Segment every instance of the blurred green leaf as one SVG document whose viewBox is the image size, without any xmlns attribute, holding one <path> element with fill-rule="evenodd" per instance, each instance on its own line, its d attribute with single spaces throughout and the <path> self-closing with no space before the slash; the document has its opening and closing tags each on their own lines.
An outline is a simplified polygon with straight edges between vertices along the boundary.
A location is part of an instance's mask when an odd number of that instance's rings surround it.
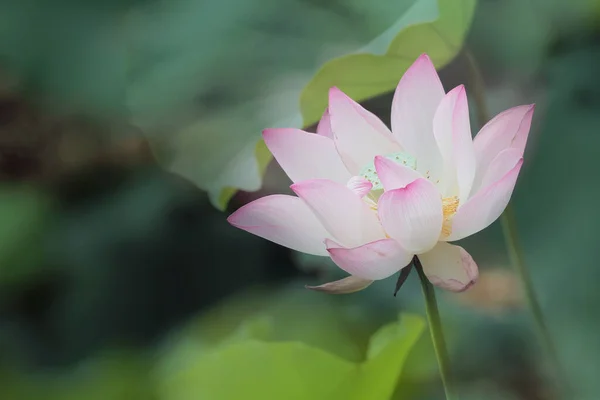
<svg viewBox="0 0 600 400">
<path fill-rule="evenodd" d="M 362 360 L 368 338 L 379 323 L 361 309 L 357 309 L 351 301 L 325 295 L 316 295 L 302 287 L 297 289 L 289 288 L 277 291 L 268 290 L 264 291 L 245 292 L 210 310 L 185 328 L 176 340 L 191 337 L 204 348 L 210 348 L 221 342 L 225 336 L 230 340 L 247 339 L 258 339 L 268 341 L 299 341 L 352 361 Z"/>
<path fill-rule="evenodd" d="M 355 53 L 330 60 L 322 67 L 304 88 L 300 95 L 300 106 L 303 123 L 297 118 L 290 119 L 288 126 L 309 126 L 317 122 L 327 106 L 327 93 L 330 87 L 337 86 L 357 101 L 363 100 L 393 90 L 403 73 L 421 53 L 428 53 L 438 68 L 442 67 L 452 60 L 459 51 L 469 28 L 477 0 L 417 0 L 397 20 L 390 28 Z M 231 197 L 235 192 L 235 188 L 229 187 L 220 192 L 218 207 L 223 209 Z M 248 172 L 255 170 L 246 164 L 244 170 L 237 169 L 235 178 L 248 182 Z M 259 165 L 267 165 L 271 158 L 269 151 L 257 157 Z M 259 170 L 259 177 L 263 173 Z"/>
<path fill-rule="evenodd" d="M 403 314 L 399 322 L 391 323 L 383 327 L 372 336 L 367 355 L 367 360 L 362 367 L 361 382 L 357 382 L 353 391 L 356 399 L 388 399 L 392 394 L 410 352 L 419 339 L 424 328 L 424 320 L 418 316 Z"/>
<path fill-rule="evenodd" d="M 255 153 L 255 157 L 257 161 L 258 165 L 258 170 L 259 176 L 263 176 L 272 158 L 272 156 L 265 143 L 261 138 L 256 145 Z M 219 209 L 224 210 L 231 199 L 235 194 L 237 192 L 237 188 L 228 186 L 221 189 L 218 200 L 216 205 Z"/>
<path fill-rule="evenodd" d="M 390 399 L 408 352 L 421 334 L 424 324 L 421 318 L 405 315 L 398 321 L 384 327 L 373 338 L 367 361 L 360 363 L 354 363 L 322 350 L 303 343 L 293 342 L 263 342 L 251 339 L 224 344 L 214 349 L 193 355 L 188 353 L 194 349 L 187 346 L 189 361 L 178 368 L 163 369 L 159 380 L 159 397 L 164 400 L 196 399 L 227 400 L 237 398 L 260 399 L 374 399 Z"/>
<path fill-rule="evenodd" d="M 161 393 L 161 399 L 203 399 L 226 400 L 238 398 L 259 399 L 325 399 L 340 386 L 344 385 L 345 380 L 354 370 L 353 364 L 318 349 L 299 343 L 271 343 L 249 341 L 231 345 L 200 358 L 189 368 L 179 372 L 167 379 Z"/>
<path fill-rule="evenodd" d="M 435 25 L 440 35 L 451 44 L 450 50 L 440 48 L 439 37 L 419 28 L 420 23 L 434 21 L 439 14 L 436 0 L 379 0 L 374 2 L 329 0 L 318 2 L 302 0 L 236 0 L 234 6 L 215 0 L 141 0 L 107 4 L 96 1 L 77 2 L 62 0 L 48 4 L 40 0 L 0 5 L 1 24 L 0 53 L 6 70 L 17 77 L 28 93 L 37 95 L 48 106 L 70 113 L 81 112 L 111 119 L 129 119 L 148 136 L 159 161 L 169 169 L 184 176 L 209 192 L 213 203 L 223 209 L 236 189 L 251 191 L 260 189 L 263 172 L 271 157 L 259 140 L 261 130 L 268 127 L 300 127 L 304 124 L 297 105 L 303 89 L 325 62 L 347 54 L 364 53 L 343 66 L 339 86 L 345 89 L 344 81 L 368 83 L 369 89 L 348 91 L 359 100 L 391 89 L 409 62 L 422 52 L 431 52 L 439 65 L 444 63 L 468 25 L 472 0 L 441 0 L 439 5 L 458 10 Z M 301 98 L 305 123 L 315 122 L 324 107 L 322 90 L 326 85 L 339 84 L 322 74 L 341 61 L 335 61 L 318 74 Z M 377 75 L 381 82 L 367 82 Z"/>
<path fill-rule="evenodd" d="M 301 97 L 301 109 L 305 125 L 310 125 L 319 120 L 327 105 L 327 95 L 330 87 L 337 86 L 357 102 L 393 90 L 406 70 L 421 53 L 428 53 L 437 68 L 441 68 L 452 60 L 460 50 L 471 22 L 477 0 L 438 0 L 439 17 L 433 21 L 404 27 L 390 42 L 385 55 L 365 54 L 353 54 L 335 59 L 325 64 L 303 91 Z M 426 15 L 428 10 L 421 7 L 418 12 Z"/>
<path fill-rule="evenodd" d="M 2 223 L 0 227 L 0 281 L 14 281 L 34 272 L 40 264 L 41 240 L 49 210 L 49 201 L 43 194 L 35 190 L 29 188 L 6 186 L 0 187 L 0 219 Z"/>
<path fill-rule="evenodd" d="M 369 3 L 357 0 L 343 2 L 328 0 L 320 3 L 292 0 L 256 4 L 256 0 L 238 0 L 238 7 L 220 7 L 215 1 L 206 3 L 187 1 L 169 3 L 170 13 L 158 12 L 136 18 L 155 29 L 141 34 L 132 44 L 132 75 L 135 79 L 128 92 L 128 104 L 135 122 L 147 131 L 159 160 L 169 169 L 188 178 L 210 193 L 212 203 L 223 209 L 236 190 L 256 191 L 260 188 L 264 169 L 271 159 L 271 155 L 259 141 L 261 130 L 270 127 L 302 126 L 302 118 L 298 109 L 298 102 L 302 89 L 325 61 L 367 47 L 375 51 L 386 46 L 397 31 L 406 25 L 434 19 L 437 14 L 435 0 L 381 0 Z M 221 38 L 217 46 L 213 38 Z M 161 62 L 148 63 L 154 58 Z M 415 8 L 428 11 L 413 12 Z"/>
<path fill-rule="evenodd" d="M 151 400 L 156 399 L 154 387 L 149 379 L 150 364 L 148 359 L 138 354 L 112 351 L 106 354 L 102 354 L 68 370 L 31 374 L 19 373 L 15 371 L 2 371 L 1 388 L 2 399 L 29 400 L 36 400 L 40 399 L 51 400 Z"/>
</svg>

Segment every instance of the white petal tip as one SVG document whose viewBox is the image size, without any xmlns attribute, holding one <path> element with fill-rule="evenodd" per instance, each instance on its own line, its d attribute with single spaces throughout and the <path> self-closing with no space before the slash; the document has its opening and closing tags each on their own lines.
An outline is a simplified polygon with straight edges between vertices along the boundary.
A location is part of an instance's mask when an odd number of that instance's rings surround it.
<svg viewBox="0 0 600 400">
<path fill-rule="evenodd" d="M 316 286 L 310 286 L 306 285 L 305 288 L 311 290 L 322 292 L 330 294 L 348 294 L 357 292 L 362 290 L 366 288 L 371 285 L 374 281 L 360 278 L 354 276 L 350 276 L 345 278 L 335 281 Z"/>
</svg>

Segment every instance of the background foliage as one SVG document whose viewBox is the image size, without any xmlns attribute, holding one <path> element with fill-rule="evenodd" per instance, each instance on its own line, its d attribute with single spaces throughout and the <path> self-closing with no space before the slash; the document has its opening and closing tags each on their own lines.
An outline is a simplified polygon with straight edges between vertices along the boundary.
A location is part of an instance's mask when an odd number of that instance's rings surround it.
<svg viewBox="0 0 600 400">
<path fill-rule="evenodd" d="M 464 82 L 472 99 L 463 45 L 473 53 L 483 69 L 488 103 L 493 114 L 514 105 L 536 102 L 537 106 L 526 162 L 513 198 L 526 256 L 573 392 L 571 399 L 597 400 L 600 390 L 597 374 L 600 358 L 596 250 L 597 197 L 600 89 L 598 82 L 600 3 L 596 0 L 412 0 L 390 1 L 237 0 L 230 2 L 189 0 L 27 1 L 0 3 L 0 399 L 152 399 L 309 398 L 438 399 L 443 396 L 431 347 L 422 319 L 423 307 L 416 278 L 411 276 L 396 299 L 392 295 L 394 280 L 378 282 L 362 293 L 337 298 L 304 291 L 303 286 L 339 277 L 337 269 L 321 259 L 300 255 L 231 228 L 216 205 L 229 211 L 260 195 L 287 191 L 289 182 L 259 140 L 261 128 L 283 126 L 312 127 L 324 110 L 326 89 L 335 84 L 388 122 L 391 92 L 405 69 L 422 52 L 431 54 L 447 89 Z M 548 371 L 505 254 L 499 226 L 494 225 L 483 234 L 463 242 L 480 264 L 481 280 L 471 291 L 460 295 L 439 293 L 462 399 L 555 399 Z"/>
</svg>

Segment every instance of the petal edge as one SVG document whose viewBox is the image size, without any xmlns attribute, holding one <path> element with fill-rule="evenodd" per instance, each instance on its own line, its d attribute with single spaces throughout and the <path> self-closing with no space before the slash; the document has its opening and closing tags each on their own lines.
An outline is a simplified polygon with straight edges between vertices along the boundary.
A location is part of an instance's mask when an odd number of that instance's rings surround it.
<svg viewBox="0 0 600 400">
<path fill-rule="evenodd" d="M 307 205 L 298 197 L 283 195 L 271 195 L 259 199 L 245 205 L 230 215 L 226 220 L 233 226 L 288 248 L 305 253 L 322 256 L 328 255 L 326 248 L 323 244 L 323 240 L 331 236 L 325 229 Z"/>
<path fill-rule="evenodd" d="M 481 189 L 463 205 L 459 207 L 452 221 L 452 230 L 449 236 L 444 240 L 449 241 L 460 240 L 484 229 L 493 223 L 503 212 L 511 198 L 523 161 L 522 157 L 513 168 L 504 175 L 501 179 L 485 188 Z"/>
<path fill-rule="evenodd" d="M 442 229 L 443 218 L 441 197 L 436 187 L 426 179 L 420 178 L 409 184 L 405 187 L 385 192 L 379 199 L 378 208 L 379 217 L 385 230 L 390 237 L 398 241 L 404 248 L 413 253 L 419 254 L 428 251 L 436 245 Z"/>
<path fill-rule="evenodd" d="M 353 248 L 345 248 L 330 240 L 325 241 L 330 256 L 336 265 L 350 274 L 363 279 L 370 280 L 377 280 L 384 279 L 392 275 L 409 264 L 413 255 L 407 252 L 401 247 L 399 243 L 392 239 L 383 239 Z"/>
<path fill-rule="evenodd" d="M 384 237 L 383 230 L 378 220 L 377 216 L 361 198 L 344 184 L 322 179 L 316 179 L 299 182 L 290 187 L 300 198 L 304 200 L 331 236 L 345 246 L 352 247 L 358 246 Z"/>
<path fill-rule="evenodd" d="M 276 128 L 274 129 L 265 129 L 262 134 L 267 146 L 279 164 L 291 180 L 297 182 L 309 179 L 330 179 L 344 184 L 351 176 L 339 156 L 332 140 L 326 137 L 292 128 Z"/>
</svg>

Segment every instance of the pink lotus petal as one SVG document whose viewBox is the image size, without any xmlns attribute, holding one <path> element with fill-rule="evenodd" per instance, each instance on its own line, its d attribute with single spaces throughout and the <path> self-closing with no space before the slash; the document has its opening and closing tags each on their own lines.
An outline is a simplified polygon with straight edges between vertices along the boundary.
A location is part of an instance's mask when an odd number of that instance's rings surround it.
<svg viewBox="0 0 600 400">
<path fill-rule="evenodd" d="M 309 180 L 294 184 L 290 187 L 299 197 L 305 201 L 326 229 L 340 243 L 348 247 L 355 247 L 385 237 L 383 231 L 376 214 L 362 199 L 346 186 L 329 180 Z"/>
<path fill-rule="evenodd" d="M 331 294 L 347 294 L 356 292 L 362 290 L 371 285 L 374 281 L 364 279 L 354 276 L 348 276 L 348 277 L 335 281 L 316 286 L 306 286 L 306 288 L 312 290 L 319 291 Z"/>
<path fill-rule="evenodd" d="M 517 132 L 511 144 L 511 147 L 521 149 L 524 153 L 526 145 L 530 130 L 533 116 L 535 109 L 535 104 L 531 104 L 528 111 L 523 119 L 520 124 Z"/>
<path fill-rule="evenodd" d="M 375 157 L 374 165 L 378 176 L 385 190 L 389 190 L 403 188 L 410 183 L 422 177 L 418 172 L 408 167 L 382 156 Z"/>
<path fill-rule="evenodd" d="M 470 193 L 475 175 L 476 161 L 470 128 L 468 103 L 464 86 L 460 85 L 448 93 L 441 102 L 436 112 L 433 122 L 434 135 L 445 165 L 444 183 L 441 188 L 444 197 L 458 195 L 460 203 L 466 201 Z"/>
<path fill-rule="evenodd" d="M 331 125 L 329 111 L 327 108 L 317 126 L 316 133 L 319 135 L 327 137 L 331 139 L 333 139 L 333 134 L 331 129 Z"/>
<path fill-rule="evenodd" d="M 329 108 L 331 127 L 338 152 L 350 172 L 354 175 L 358 175 L 362 167 L 372 162 L 375 156 L 388 154 L 400 151 L 400 147 L 395 141 L 389 129 L 374 115 L 355 102 L 335 87 L 330 89 L 329 96 Z"/>
<path fill-rule="evenodd" d="M 514 167 L 499 180 L 492 184 L 480 190 L 464 204 L 460 206 L 452 221 L 452 227 L 451 234 L 444 240 L 451 241 L 459 240 L 485 229 L 499 217 L 506 207 L 514 189 L 523 160 L 521 158 Z"/>
<path fill-rule="evenodd" d="M 401 79 L 394 94 L 391 115 L 391 124 L 393 133 L 405 151 L 417 158 L 419 163 L 418 170 L 425 175 L 427 171 L 433 176 L 441 175 L 442 159 L 435 142 L 432 123 L 436 110 L 445 95 L 444 89 L 433 64 L 427 54 L 422 54 L 405 73 Z"/>
<path fill-rule="evenodd" d="M 469 110 L 466 92 L 463 87 L 459 92 L 453 118 L 453 141 L 454 163 L 456 168 L 457 180 L 459 188 L 459 201 L 466 201 L 470 194 L 476 171 L 476 160 L 470 126 Z"/>
<path fill-rule="evenodd" d="M 422 178 L 416 180 L 403 188 L 386 191 L 379 200 L 378 207 L 379 216 L 384 229 L 391 238 L 395 239 L 408 251 L 418 254 L 428 251 L 434 247 L 437 242 L 441 232 L 443 220 L 442 203 L 440 195 L 436 187 L 430 182 Z"/>
<path fill-rule="evenodd" d="M 280 129 L 267 129 L 263 131 L 263 137 L 267 146 L 283 169 L 293 182 L 297 182 L 309 179 L 328 179 L 345 184 L 351 176 L 339 156 L 332 140 L 326 137 L 291 128 L 284 128 Z"/>
<path fill-rule="evenodd" d="M 472 257 L 462 247 L 441 242 L 437 246 L 430 251 L 419 256 L 424 272 L 431 283 L 441 288 L 455 292 L 461 292 L 466 290 L 476 282 L 478 277 L 478 268 Z"/>
<path fill-rule="evenodd" d="M 378 280 L 386 278 L 392 275 L 410 263 L 413 255 L 407 252 L 401 247 L 399 243 L 392 239 L 382 239 L 354 248 L 344 248 L 330 240 L 326 240 L 325 243 L 332 259 L 340 268 L 354 276 L 368 280 Z"/>
<path fill-rule="evenodd" d="M 347 187 L 351 190 L 361 198 L 365 196 L 372 190 L 373 184 L 365 178 L 358 176 L 353 176 L 347 183 Z"/>
<path fill-rule="evenodd" d="M 230 224 L 258 236 L 294 250 L 310 254 L 323 256 L 328 254 L 322 240 L 331 236 L 322 225 L 309 208 L 302 200 L 296 197 L 284 195 L 271 195 L 256 200 L 240 208 L 227 219 Z"/>
<path fill-rule="evenodd" d="M 477 174 L 475 180 L 477 185 L 486 173 L 489 165 L 500 152 L 506 148 L 513 147 L 524 151 L 531 124 L 534 111 L 534 105 L 524 105 L 508 109 L 500 113 L 491 120 L 479 131 L 474 140 L 474 150 L 476 155 L 477 165 Z"/>
<path fill-rule="evenodd" d="M 486 188 L 498 181 L 511 170 L 514 168 L 521 159 L 523 154 L 522 150 L 517 148 L 508 148 L 501 151 L 489 165 L 485 175 L 482 180 L 481 185 L 478 189 L 482 188 Z"/>
</svg>

